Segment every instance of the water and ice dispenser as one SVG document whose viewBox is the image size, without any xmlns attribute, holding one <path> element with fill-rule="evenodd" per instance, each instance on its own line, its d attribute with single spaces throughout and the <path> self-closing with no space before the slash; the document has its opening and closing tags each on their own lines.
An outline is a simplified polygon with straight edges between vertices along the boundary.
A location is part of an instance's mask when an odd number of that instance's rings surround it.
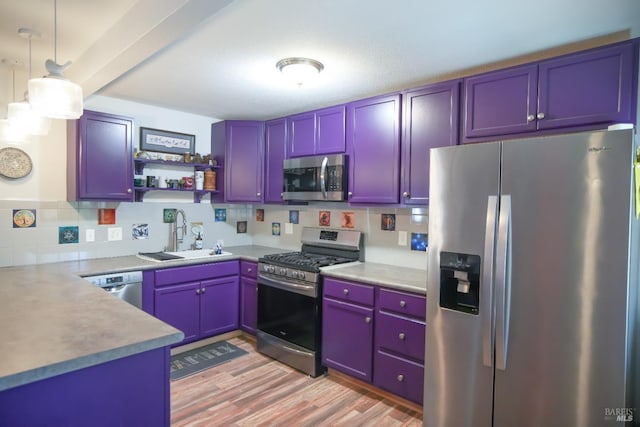
<svg viewBox="0 0 640 427">
<path fill-rule="evenodd" d="M 447 252 L 442 251 L 440 254 L 440 306 L 449 309 L 477 315 L 479 308 L 480 272 L 480 256 L 468 254 Z"/>
</svg>

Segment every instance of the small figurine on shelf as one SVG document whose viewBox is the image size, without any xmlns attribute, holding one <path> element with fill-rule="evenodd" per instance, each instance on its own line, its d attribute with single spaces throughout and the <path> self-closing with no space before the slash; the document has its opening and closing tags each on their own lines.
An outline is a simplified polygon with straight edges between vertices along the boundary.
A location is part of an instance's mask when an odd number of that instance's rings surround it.
<svg viewBox="0 0 640 427">
<path fill-rule="evenodd" d="M 193 158 L 193 162 L 196 163 L 202 163 L 202 158 L 200 154 L 199 153 L 195 153 L 195 156 Z"/>
<path fill-rule="evenodd" d="M 218 255 L 222 254 L 222 245 L 220 241 L 218 241 L 215 246 L 215 247 L 214 251 L 216 255 Z"/>
</svg>

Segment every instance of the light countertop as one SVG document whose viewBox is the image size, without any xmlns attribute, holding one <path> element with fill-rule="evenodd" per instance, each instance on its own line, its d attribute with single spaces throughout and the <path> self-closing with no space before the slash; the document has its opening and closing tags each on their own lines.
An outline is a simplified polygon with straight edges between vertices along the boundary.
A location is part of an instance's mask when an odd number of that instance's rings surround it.
<svg viewBox="0 0 640 427">
<path fill-rule="evenodd" d="M 359 262 L 341 266 L 340 265 L 322 268 L 322 273 L 324 276 L 347 280 L 360 282 L 412 292 L 426 295 L 427 279 L 427 271 L 423 270 L 405 267 L 400 267 L 377 263 L 367 262 Z"/>
</svg>

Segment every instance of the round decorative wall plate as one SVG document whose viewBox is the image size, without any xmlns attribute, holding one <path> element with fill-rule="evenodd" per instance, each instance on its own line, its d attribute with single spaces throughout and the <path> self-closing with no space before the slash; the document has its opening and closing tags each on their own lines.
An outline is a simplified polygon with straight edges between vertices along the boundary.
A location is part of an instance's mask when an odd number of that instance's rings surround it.
<svg viewBox="0 0 640 427">
<path fill-rule="evenodd" d="M 0 149 L 0 175 L 13 179 L 21 178 L 28 175 L 32 169 L 32 161 L 28 154 L 22 150 L 12 147 L 8 147 Z"/>
</svg>

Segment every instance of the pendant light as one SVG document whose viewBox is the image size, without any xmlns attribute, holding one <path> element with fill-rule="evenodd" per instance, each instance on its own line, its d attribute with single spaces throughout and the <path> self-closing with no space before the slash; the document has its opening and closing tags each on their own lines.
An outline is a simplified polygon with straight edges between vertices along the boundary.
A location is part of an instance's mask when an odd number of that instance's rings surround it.
<svg viewBox="0 0 640 427">
<path fill-rule="evenodd" d="M 57 0 L 54 0 L 54 60 L 48 59 L 45 63 L 46 68 L 49 73 L 46 77 L 30 79 L 28 84 L 29 100 L 32 109 L 41 116 L 59 119 L 77 119 L 82 115 L 83 109 L 83 101 L 82 88 L 78 85 L 68 80 L 63 74 L 64 69 L 70 65 L 71 61 L 61 65 L 57 63 Z"/>
<path fill-rule="evenodd" d="M 13 142 L 21 142 L 27 139 L 27 133 L 23 127 L 14 120 L 10 120 L 11 115 L 16 113 L 16 109 L 11 107 L 16 104 L 15 99 L 15 69 L 20 63 L 16 60 L 2 59 L 2 64 L 8 65 L 11 67 L 12 75 L 12 82 L 13 96 L 12 98 L 13 102 L 7 105 L 8 114 L 7 115 L 7 119 L 0 119 L 0 141 Z"/>
<path fill-rule="evenodd" d="M 40 116 L 37 112 L 32 109 L 28 101 L 28 92 L 25 92 L 24 100 L 20 102 L 15 102 L 15 68 L 14 70 L 14 79 L 13 83 L 14 97 L 14 102 L 8 104 L 8 119 L 12 126 L 24 133 L 41 136 L 48 134 L 51 124 L 51 118 Z M 30 29 L 24 28 L 20 28 L 18 32 L 20 36 L 28 39 L 29 45 L 29 71 L 28 78 L 31 79 L 31 41 L 33 38 L 40 39 L 40 34 Z"/>
</svg>

